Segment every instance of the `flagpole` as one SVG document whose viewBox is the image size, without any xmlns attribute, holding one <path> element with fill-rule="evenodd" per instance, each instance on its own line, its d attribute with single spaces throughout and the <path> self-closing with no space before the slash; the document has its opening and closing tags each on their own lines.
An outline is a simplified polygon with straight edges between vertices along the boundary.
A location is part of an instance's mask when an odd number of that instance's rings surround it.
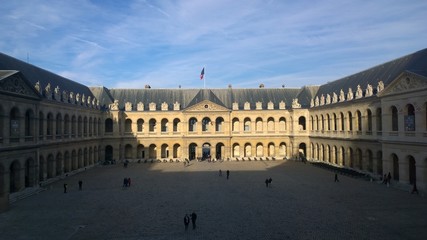
<svg viewBox="0 0 427 240">
<path fill-rule="evenodd" d="M 204 73 L 203 80 L 204 78 L 204 89 L 206 89 L 206 76 L 205 78 L 206 74 L 206 73 Z M 204 67 L 204 69 L 205 71 L 206 72 L 206 67 Z"/>
</svg>

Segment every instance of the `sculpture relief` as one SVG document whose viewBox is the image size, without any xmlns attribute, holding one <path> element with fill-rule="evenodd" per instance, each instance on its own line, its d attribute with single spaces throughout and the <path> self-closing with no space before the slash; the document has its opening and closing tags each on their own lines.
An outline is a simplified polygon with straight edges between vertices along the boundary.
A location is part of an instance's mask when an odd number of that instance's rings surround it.
<svg viewBox="0 0 427 240">
<path fill-rule="evenodd" d="M 380 91 L 384 90 L 384 85 L 383 81 L 379 81 L 377 87 L 377 93 L 382 92 Z"/>
<path fill-rule="evenodd" d="M 262 110 L 262 102 L 258 102 L 260 101 L 256 102 L 256 109 L 258 110 Z"/>
<path fill-rule="evenodd" d="M 274 104 L 271 100 L 270 102 L 269 100 L 267 108 L 270 110 L 273 110 L 274 108 Z"/>
<path fill-rule="evenodd" d="M 179 111 L 180 109 L 180 103 L 177 102 L 177 100 L 174 104 L 174 109 L 172 110 Z"/>
<path fill-rule="evenodd" d="M 70 102 L 71 104 L 75 104 L 75 102 L 74 93 L 72 92 L 71 91 L 69 96 Z"/>
<path fill-rule="evenodd" d="M 296 99 L 293 99 L 292 104 L 292 108 L 301 108 L 301 106 L 298 102 L 298 98 L 294 98 Z"/>
<path fill-rule="evenodd" d="M 149 110 L 152 111 L 156 111 L 156 103 L 152 102 L 150 103 L 149 104 Z"/>
<path fill-rule="evenodd" d="M 352 88 L 349 88 L 348 90 L 347 97 L 347 101 L 350 100 L 354 99 L 353 98 L 353 93 Z"/>
<path fill-rule="evenodd" d="M 235 110 L 239 110 L 238 103 L 236 102 L 235 101 L 232 105 L 232 109 Z"/>
<path fill-rule="evenodd" d="M 332 103 L 337 103 L 338 101 L 338 97 L 336 93 L 334 91 L 332 98 Z"/>
<path fill-rule="evenodd" d="M 68 103 L 68 95 L 67 91 L 64 90 L 62 93 L 62 97 L 63 101 L 64 102 Z"/>
<path fill-rule="evenodd" d="M 45 89 L 45 94 L 46 98 L 50 100 L 52 99 L 52 95 L 50 83 L 49 82 Z"/>
<path fill-rule="evenodd" d="M 356 95 L 356 99 L 362 98 L 363 96 L 363 92 L 360 85 L 357 86 Z"/>
<path fill-rule="evenodd" d="M 109 109 L 112 110 L 119 110 L 119 100 L 115 99 L 117 100 L 113 100 L 115 101 L 109 105 Z"/>
<path fill-rule="evenodd" d="M 339 102 L 341 102 L 345 101 L 345 94 L 343 90 L 341 89 L 340 91 Z"/>
<path fill-rule="evenodd" d="M 245 102 L 244 105 L 244 110 L 250 110 L 250 103 L 249 102 Z"/>
<path fill-rule="evenodd" d="M 61 101 L 61 98 L 60 89 L 58 85 L 54 90 L 54 97 L 56 101 Z"/>
<path fill-rule="evenodd" d="M 125 105 L 125 111 L 132 111 L 132 103 L 130 102 L 126 102 Z"/>
<path fill-rule="evenodd" d="M 326 99 L 326 104 L 330 104 L 331 102 L 331 98 L 330 94 L 327 94 Z"/>
<path fill-rule="evenodd" d="M 165 102 L 164 101 L 161 105 L 161 110 L 163 111 L 167 111 L 168 109 L 168 104 Z"/>
<path fill-rule="evenodd" d="M 279 109 L 286 109 L 286 105 L 284 101 L 282 100 L 279 104 Z"/>
<path fill-rule="evenodd" d="M 36 86 L 34 86 L 38 93 L 40 93 L 40 83 L 38 80 L 35 85 Z"/>
<path fill-rule="evenodd" d="M 373 94 L 373 90 L 372 85 L 368 84 L 367 87 L 365 96 L 368 97 L 368 96 L 372 96 Z"/>
</svg>

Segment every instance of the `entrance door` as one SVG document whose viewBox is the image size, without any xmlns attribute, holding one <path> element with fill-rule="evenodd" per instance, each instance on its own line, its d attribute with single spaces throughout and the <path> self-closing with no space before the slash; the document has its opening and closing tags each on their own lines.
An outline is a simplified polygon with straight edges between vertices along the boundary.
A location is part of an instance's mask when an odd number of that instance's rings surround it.
<svg viewBox="0 0 427 240">
<path fill-rule="evenodd" d="M 206 143 L 204 145 L 203 143 L 202 152 L 202 160 L 206 160 L 204 159 L 210 160 L 211 156 L 210 149 L 210 144 Z"/>
</svg>

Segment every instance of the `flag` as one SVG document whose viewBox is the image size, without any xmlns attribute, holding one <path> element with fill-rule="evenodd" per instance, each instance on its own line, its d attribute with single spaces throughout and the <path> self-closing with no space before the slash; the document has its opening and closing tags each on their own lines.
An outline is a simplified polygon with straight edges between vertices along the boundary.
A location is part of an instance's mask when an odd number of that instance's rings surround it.
<svg viewBox="0 0 427 240">
<path fill-rule="evenodd" d="M 204 68 L 203 68 L 200 75 L 200 79 L 203 80 L 204 76 Z"/>
</svg>

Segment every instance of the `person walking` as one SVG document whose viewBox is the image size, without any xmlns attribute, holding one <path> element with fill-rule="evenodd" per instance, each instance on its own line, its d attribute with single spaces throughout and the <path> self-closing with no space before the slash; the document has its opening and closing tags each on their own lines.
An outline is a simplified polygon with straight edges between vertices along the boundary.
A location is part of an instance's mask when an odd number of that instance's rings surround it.
<svg viewBox="0 0 427 240">
<path fill-rule="evenodd" d="M 268 180 L 268 186 L 271 187 L 272 180 L 271 176 Z"/>
<path fill-rule="evenodd" d="M 265 182 L 267 189 L 269 184 L 269 179 L 266 179 Z"/>
<path fill-rule="evenodd" d="M 196 229 L 196 225 L 197 215 L 193 210 L 193 213 L 191 215 L 192 224 L 193 230 Z"/>
<path fill-rule="evenodd" d="M 187 231 L 190 221 L 190 218 L 188 214 L 185 214 L 184 220 L 185 230 Z"/>
<path fill-rule="evenodd" d="M 82 180 L 79 180 L 78 184 L 79 186 L 79 191 L 83 190 L 82 189 Z"/>
<path fill-rule="evenodd" d="M 67 193 L 67 184 L 65 182 L 63 186 L 64 188 L 64 193 Z"/>
<path fill-rule="evenodd" d="M 228 181 L 229 177 L 230 171 L 228 169 L 226 172 L 227 178 Z"/>
<path fill-rule="evenodd" d="M 335 177 L 334 182 L 339 182 L 337 173 L 335 173 Z"/>
<path fill-rule="evenodd" d="M 220 168 L 219 172 L 219 176 L 222 176 L 222 170 Z"/>
</svg>

